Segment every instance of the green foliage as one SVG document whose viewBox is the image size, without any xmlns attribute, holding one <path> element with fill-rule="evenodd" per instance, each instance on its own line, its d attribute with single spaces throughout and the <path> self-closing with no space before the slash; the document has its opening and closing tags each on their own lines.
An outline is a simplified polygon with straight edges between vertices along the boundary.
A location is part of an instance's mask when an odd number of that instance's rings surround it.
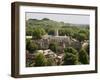
<svg viewBox="0 0 100 80">
<path fill-rule="evenodd" d="M 26 22 L 26 36 L 32 36 L 33 27 L 32 24 L 27 24 Z"/>
<path fill-rule="evenodd" d="M 47 59 L 47 66 L 51 66 L 56 65 L 56 63 L 52 57 L 48 58 Z"/>
<path fill-rule="evenodd" d="M 35 65 L 33 66 L 46 66 L 47 64 L 47 60 L 43 54 L 44 53 L 36 53 L 35 61 Z"/>
<path fill-rule="evenodd" d="M 50 35 L 54 35 L 54 31 L 56 28 L 59 29 L 59 35 L 62 36 L 66 35 L 71 37 L 75 38 L 80 41 L 88 40 L 89 38 L 89 25 L 76 25 L 67 23 L 54 21 L 47 18 L 44 18 L 40 20 L 36 19 L 30 19 L 26 21 L 26 35 L 30 35 L 29 36 L 33 34 L 32 33 L 33 31 L 34 34 L 33 35 L 34 36 L 36 37 L 34 38 L 41 38 L 41 35 L 37 35 L 37 36 L 34 35 L 41 32 L 37 31 L 37 33 L 35 30 L 35 34 L 34 31 L 34 28 L 39 28 L 40 30 L 40 28 L 44 29 L 46 33 Z M 42 31 L 44 32 L 43 29 Z"/>
<path fill-rule="evenodd" d="M 26 32 L 27 37 L 28 36 L 32 36 L 32 29 L 28 28 Z"/>
<path fill-rule="evenodd" d="M 66 32 L 65 34 L 65 29 L 59 29 L 59 35 L 61 36 L 65 36 Z"/>
<path fill-rule="evenodd" d="M 48 35 L 54 35 L 55 34 L 55 30 L 53 29 L 49 29 L 48 31 Z"/>
<path fill-rule="evenodd" d="M 48 18 L 44 18 L 41 20 L 50 20 Z"/>
<path fill-rule="evenodd" d="M 31 50 L 29 49 L 30 47 L 31 40 L 30 39 L 26 39 L 26 50 Z"/>
<path fill-rule="evenodd" d="M 78 62 L 77 56 L 73 54 L 69 53 L 68 52 L 65 56 L 64 61 L 64 65 L 76 65 Z"/>
<path fill-rule="evenodd" d="M 73 34 L 73 29 L 71 28 L 66 28 L 68 27 L 60 29 L 59 30 L 59 35 L 62 36 L 66 36 L 64 35 L 69 36 L 73 36 L 74 32 Z"/>
<path fill-rule="evenodd" d="M 78 64 L 78 55 L 77 51 L 73 48 L 71 47 L 69 47 L 65 49 L 64 61 L 64 65 L 74 65 Z"/>
<path fill-rule="evenodd" d="M 70 37 L 71 41 L 75 39 L 78 40 L 77 42 L 81 41 L 80 42 L 80 43 L 86 40 L 89 40 L 89 25 L 84 25 L 72 24 L 61 22 L 54 21 L 47 18 L 44 18 L 40 20 L 38 19 L 30 19 L 26 21 L 26 36 L 32 36 L 34 40 L 26 39 L 26 49 L 31 53 L 35 52 L 38 48 L 39 49 L 38 43 L 35 43 L 35 40 L 38 40 L 42 38 L 42 36 L 46 34 L 54 36 L 55 34 L 55 30 L 58 29 L 58 34 L 61 36 L 65 36 L 65 35 Z M 72 46 L 71 44 L 69 45 L 66 42 L 66 44 L 68 48 L 65 48 L 64 53 L 64 64 L 67 65 L 83 64 L 85 64 L 89 63 L 89 57 L 88 59 L 89 53 L 89 46 L 86 46 L 84 49 L 86 50 L 80 50 L 79 55 L 78 52 L 75 50 L 77 45 L 75 43 L 75 47 L 73 48 L 68 46 Z M 44 66 L 48 65 L 46 66 L 56 65 L 56 64 L 53 58 L 52 57 L 48 58 L 44 58 L 46 57 L 41 53 L 39 53 L 36 55 L 35 64 L 35 66 Z M 50 49 L 54 52 L 59 54 L 63 52 L 62 47 L 63 46 L 57 45 L 60 43 L 53 41 L 55 42 L 51 42 L 48 44 L 49 48 Z M 27 63 L 27 66 L 31 65 L 30 66 L 34 65 L 33 63 L 32 63 Z"/>
<path fill-rule="evenodd" d="M 86 40 L 90 39 L 89 38 L 89 30 L 85 29 L 81 30 L 83 29 L 80 30 L 76 33 L 75 33 L 73 37 L 80 41 L 80 42 Z"/>
<path fill-rule="evenodd" d="M 69 53 L 73 53 L 71 54 L 77 55 L 78 54 L 77 51 L 78 50 L 76 50 L 72 47 L 67 47 L 69 48 L 65 48 L 64 52 L 67 53 L 68 52 Z"/>
<path fill-rule="evenodd" d="M 26 39 L 26 50 L 27 50 L 31 53 L 32 53 L 38 49 L 38 48 L 37 44 L 33 42 L 29 39 Z"/>
<path fill-rule="evenodd" d="M 65 34 L 68 36 L 72 36 L 73 34 L 73 30 L 70 28 L 66 29 L 65 30 Z"/>
<path fill-rule="evenodd" d="M 86 35 L 82 33 L 79 33 L 77 36 L 77 38 L 80 42 L 86 40 Z"/>
<path fill-rule="evenodd" d="M 34 62 L 31 60 L 27 59 L 26 62 L 26 67 L 33 67 L 34 66 Z"/>
<path fill-rule="evenodd" d="M 33 31 L 33 38 L 36 39 L 41 39 L 43 35 L 47 34 L 46 33 L 44 29 L 42 28 L 34 28 Z"/>
<path fill-rule="evenodd" d="M 83 64 L 89 64 L 89 60 L 87 52 L 83 49 L 81 49 L 79 53 L 79 61 Z"/>
<path fill-rule="evenodd" d="M 57 53 L 58 49 L 58 44 L 56 42 L 52 42 L 49 46 L 49 50 L 50 49 L 56 53 Z"/>
<path fill-rule="evenodd" d="M 85 50 L 88 54 L 89 56 L 89 44 L 84 47 Z"/>
</svg>

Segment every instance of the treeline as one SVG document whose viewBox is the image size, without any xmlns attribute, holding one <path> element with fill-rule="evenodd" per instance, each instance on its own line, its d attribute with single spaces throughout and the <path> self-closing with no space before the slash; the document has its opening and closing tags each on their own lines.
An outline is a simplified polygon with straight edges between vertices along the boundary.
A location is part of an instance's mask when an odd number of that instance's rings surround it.
<svg viewBox="0 0 100 80">
<path fill-rule="evenodd" d="M 80 42 L 85 40 L 89 40 L 89 25 L 79 25 L 69 24 L 67 23 L 54 21 L 46 18 L 45 18 L 41 20 L 34 19 L 30 19 L 26 21 L 26 36 L 33 36 L 34 39 L 40 39 L 43 35 L 48 34 L 49 35 L 53 35 L 54 37 L 55 33 L 55 29 L 58 29 L 59 36 L 66 36 L 64 35 L 69 36 L 76 39 L 80 41 Z"/>
</svg>

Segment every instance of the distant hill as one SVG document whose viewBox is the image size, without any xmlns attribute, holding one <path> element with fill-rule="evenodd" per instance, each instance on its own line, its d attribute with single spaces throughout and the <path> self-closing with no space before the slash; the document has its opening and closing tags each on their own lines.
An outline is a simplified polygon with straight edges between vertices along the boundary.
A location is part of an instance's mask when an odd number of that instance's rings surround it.
<svg viewBox="0 0 100 80">
<path fill-rule="evenodd" d="M 50 28 L 61 28 L 64 27 L 62 28 L 66 27 L 64 28 L 69 27 L 78 27 L 89 28 L 89 25 L 79 24 L 75 24 L 69 23 L 59 22 L 52 20 L 51 20 L 47 18 L 44 18 L 40 20 L 36 19 L 28 19 L 26 22 L 26 27 L 31 27 L 32 28 L 37 27 Z"/>
</svg>

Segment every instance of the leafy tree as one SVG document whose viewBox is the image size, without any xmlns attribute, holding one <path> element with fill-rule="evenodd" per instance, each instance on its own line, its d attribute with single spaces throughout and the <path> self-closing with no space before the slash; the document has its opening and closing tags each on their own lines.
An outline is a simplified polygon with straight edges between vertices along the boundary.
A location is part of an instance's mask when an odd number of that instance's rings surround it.
<svg viewBox="0 0 100 80">
<path fill-rule="evenodd" d="M 77 37 L 80 42 L 86 40 L 86 35 L 82 33 L 79 33 L 78 37 Z"/>
<path fill-rule="evenodd" d="M 73 34 L 73 29 L 71 28 L 66 28 L 65 30 L 65 34 L 68 36 L 72 36 Z"/>
<path fill-rule="evenodd" d="M 48 35 L 54 35 L 55 34 L 54 29 L 49 29 L 48 31 Z"/>
<path fill-rule="evenodd" d="M 27 50 L 31 53 L 32 53 L 38 49 L 38 48 L 37 44 L 33 42 L 29 39 L 26 39 L 26 50 Z"/>
<path fill-rule="evenodd" d="M 47 66 L 51 66 L 56 65 L 56 63 L 52 57 L 48 58 L 47 59 Z"/>
<path fill-rule="evenodd" d="M 44 29 L 42 28 L 34 28 L 33 31 L 33 38 L 37 39 L 41 39 L 43 35 L 47 34 L 46 33 Z"/>
<path fill-rule="evenodd" d="M 67 47 L 69 48 L 65 48 L 64 52 L 67 53 L 68 52 L 74 54 L 75 55 L 79 54 L 77 52 L 77 50 L 76 50 L 72 47 Z"/>
<path fill-rule="evenodd" d="M 29 29 L 27 29 L 26 34 L 28 36 L 32 36 L 32 29 L 27 30 Z"/>
<path fill-rule="evenodd" d="M 89 38 L 89 30 L 87 29 L 82 29 L 84 30 L 81 30 L 78 32 L 85 35 L 85 40 L 88 40 Z"/>
<path fill-rule="evenodd" d="M 73 65 L 78 64 L 78 55 L 77 51 L 73 48 L 71 47 L 69 47 L 65 49 L 64 61 L 64 65 Z"/>
<path fill-rule="evenodd" d="M 26 39 L 26 50 L 30 50 L 29 49 L 31 39 Z"/>
<path fill-rule="evenodd" d="M 48 18 L 44 18 L 41 20 L 50 20 Z"/>
<path fill-rule="evenodd" d="M 50 49 L 56 53 L 57 53 L 58 48 L 58 44 L 55 42 L 54 42 L 49 45 L 49 49 Z"/>
<path fill-rule="evenodd" d="M 75 38 L 81 42 L 82 41 L 86 40 L 86 35 L 83 33 L 76 33 L 74 34 L 74 38 Z"/>
<path fill-rule="evenodd" d="M 79 61 L 83 64 L 88 64 L 89 62 L 89 60 L 87 52 L 83 49 L 81 49 L 79 53 Z"/>
<path fill-rule="evenodd" d="M 77 29 L 74 33 L 72 37 L 75 38 L 81 42 L 85 40 L 89 40 L 89 30 L 86 28 L 81 28 Z"/>
<path fill-rule="evenodd" d="M 73 29 L 71 28 L 61 28 L 63 29 L 59 29 L 59 35 L 63 36 L 66 35 L 72 37 L 73 35 Z"/>
<path fill-rule="evenodd" d="M 26 36 L 32 36 L 32 33 L 33 29 L 31 25 L 27 24 L 26 25 Z"/>
<path fill-rule="evenodd" d="M 46 66 L 47 64 L 47 60 L 43 54 L 44 53 L 36 53 L 35 60 L 35 65 L 33 66 Z"/>
<path fill-rule="evenodd" d="M 59 31 L 58 31 L 60 36 L 64 36 L 66 33 L 65 34 L 65 29 L 59 29 Z"/>
<path fill-rule="evenodd" d="M 85 50 L 88 54 L 89 56 L 89 44 L 84 47 Z"/>
</svg>

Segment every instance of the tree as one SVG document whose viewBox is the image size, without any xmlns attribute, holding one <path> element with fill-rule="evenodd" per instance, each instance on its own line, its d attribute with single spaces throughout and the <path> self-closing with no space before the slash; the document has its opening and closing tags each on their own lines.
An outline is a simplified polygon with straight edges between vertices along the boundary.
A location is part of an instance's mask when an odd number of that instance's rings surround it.
<svg viewBox="0 0 100 80">
<path fill-rule="evenodd" d="M 55 63 L 54 58 L 50 57 L 48 58 L 47 59 L 47 66 L 51 66 L 56 65 L 56 61 Z"/>
<path fill-rule="evenodd" d="M 66 28 L 65 30 L 65 34 L 68 36 L 72 37 L 73 33 L 73 29 L 71 28 Z"/>
<path fill-rule="evenodd" d="M 89 44 L 84 47 L 85 51 L 88 53 L 88 57 L 90 52 L 89 49 Z"/>
<path fill-rule="evenodd" d="M 32 36 L 32 29 L 26 29 L 26 36 Z"/>
<path fill-rule="evenodd" d="M 77 52 L 77 50 L 76 50 L 72 47 L 67 47 L 69 48 L 65 48 L 64 52 L 67 53 L 68 52 L 74 54 L 75 55 L 79 54 Z"/>
<path fill-rule="evenodd" d="M 83 64 L 89 64 L 89 58 L 87 52 L 86 53 L 85 49 L 81 49 L 79 53 L 79 61 Z"/>
<path fill-rule="evenodd" d="M 86 35 L 83 33 L 78 33 L 74 34 L 74 37 L 81 42 L 85 40 L 86 40 Z"/>
<path fill-rule="evenodd" d="M 83 33 L 86 37 L 85 39 L 88 40 L 89 38 L 89 31 L 86 27 L 86 29 L 80 30 L 79 33 Z"/>
<path fill-rule="evenodd" d="M 86 40 L 86 35 L 82 33 L 79 33 L 78 37 L 77 38 L 80 42 Z"/>
<path fill-rule="evenodd" d="M 33 38 L 36 39 L 41 39 L 43 35 L 47 34 L 46 33 L 44 29 L 42 28 L 34 28 L 33 31 Z"/>
<path fill-rule="evenodd" d="M 74 65 L 78 64 L 78 55 L 77 51 L 73 48 L 71 47 L 69 47 L 65 49 L 64 61 L 64 65 Z"/>
<path fill-rule="evenodd" d="M 46 66 L 47 64 L 47 60 L 43 54 L 44 53 L 36 53 L 35 60 L 35 65 L 33 66 Z"/>
<path fill-rule="evenodd" d="M 59 29 L 59 35 L 61 36 L 65 36 L 66 32 L 65 34 L 65 29 Z"/>
<path fill-rule="evenodd" d="M 81 42 L 85 40 L 89 40 L 89 30 L 87 29 L 80 29 L 78 30 L 74 33 L 73 38 L 75 38 L 79 41 Z"/>
<path fill-rule="evenodd" d="M 66 26 L 65 28 L 59 29 L 59 35 L 64 36 L 66 35 L 72 37 L 73 35 L 73 29 L 68 27 L 68 29 Z"/>
<path fill-rule="evenodd" d="M 49 20 L 51 19 L 45 18 L 41 19 L 44 20 Z"/>
<path fill-rule="evenodd" d="M 48 29 L 48 35 L 54 35 L 55 31 L 54 29 Z"/>
<path fill-rule="evenodd" d="M 49 50 L 50 49 L 56 53 L 57 53 L 58 49 L 58 45 L 55 41 L 53 44 L 52 42 L 49 46 Z"/>
<path fill-rule="evenodd" d="M 38 45 L 30 40 L 31 39 L 26 39 L 26 50 L 27 50 L 31 53 L 32 53 L 38 49 Z"/>
<path fill-rule="evenodd" d="M 33 26 L 29 25 L 26 23 L 26 36 L 32 36 Z"/>
</svg>

